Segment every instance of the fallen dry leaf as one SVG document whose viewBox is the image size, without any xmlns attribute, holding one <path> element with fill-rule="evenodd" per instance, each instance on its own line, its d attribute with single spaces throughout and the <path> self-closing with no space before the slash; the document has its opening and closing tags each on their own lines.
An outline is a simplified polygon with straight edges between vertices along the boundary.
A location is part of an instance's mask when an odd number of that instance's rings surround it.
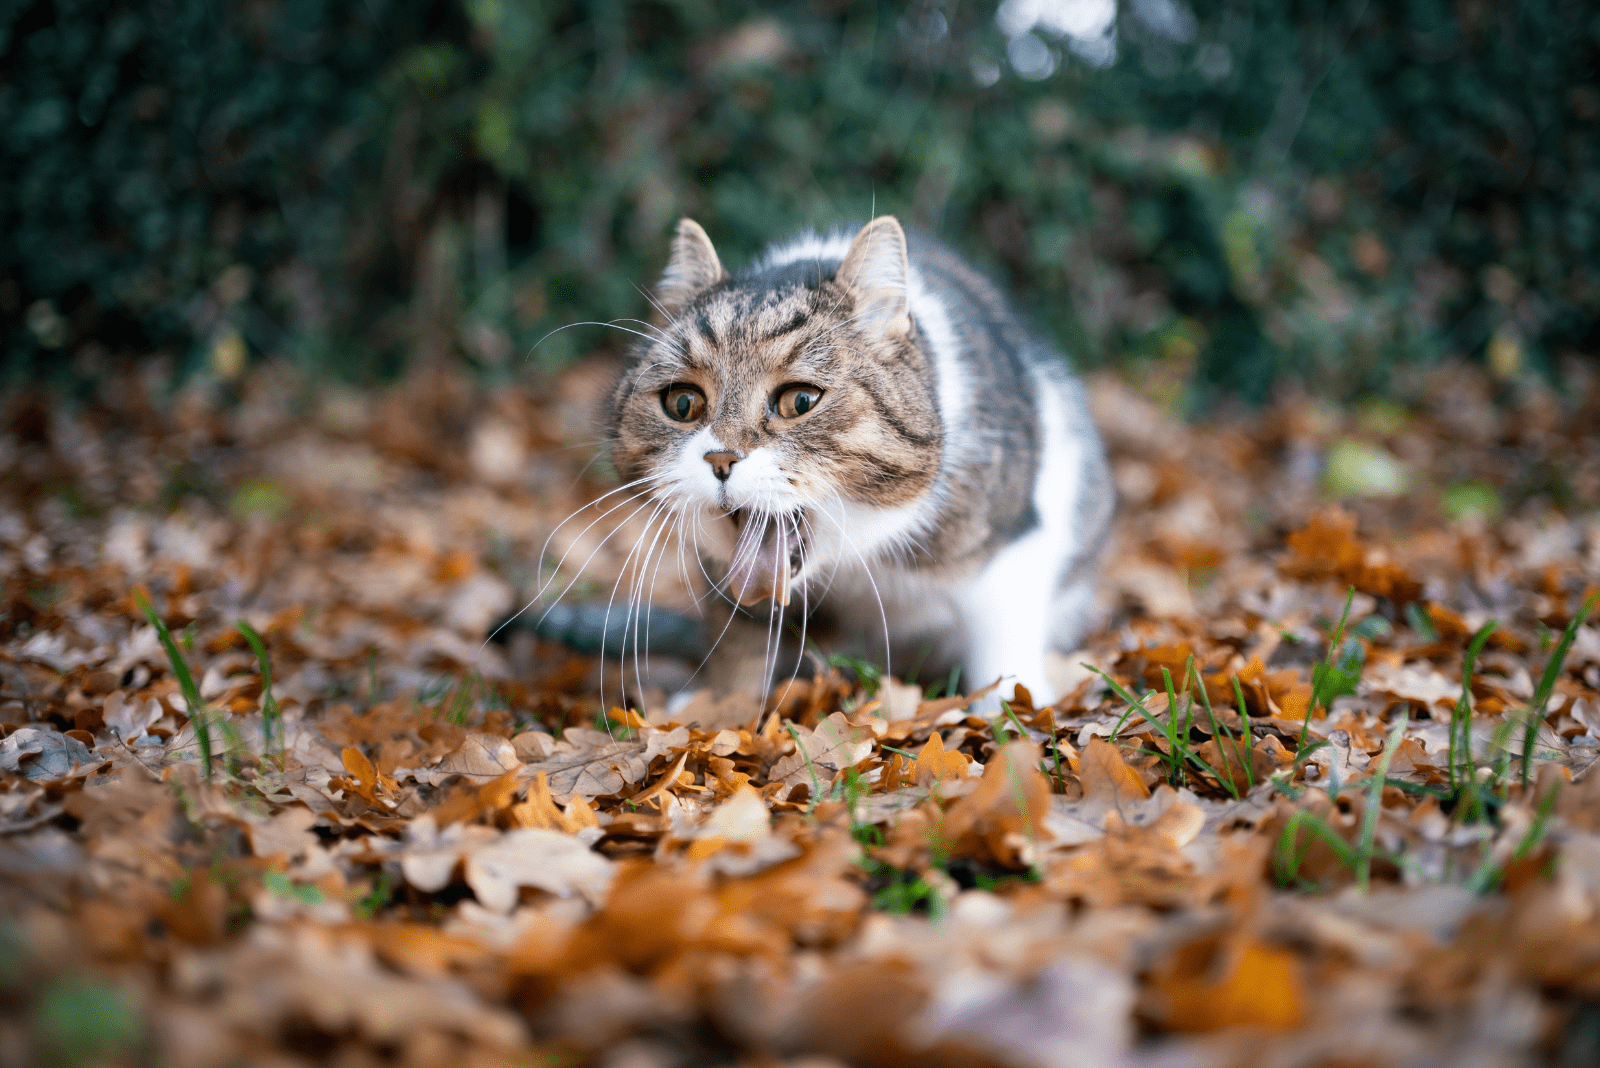
<svg viewBox="0 0 1600 1068">
<path fill-rule="evenodd" d="M 986 766 L 976 788 L 952 804 L 946 813 L 941 830 L 944 848 L 949 855 L 970 857 L 1007 869 L 1027 868 L 1038 862 L 1040 844 L 1048 834 L 1043 819 L 1050 808 L 1051 784 L 1039 770 L 1039 749 L 1028 742 L 1014 741 L 1000 749 Z"/>
<path fill-rule="evenodd" d="M 1079 755 L 1078 775 L 1083 787 L 1085 799 L 1103 805 L 1117 807 L 1148 798 L 1151 792 L 1136 771 L 1128 766 L 1114 745 L 1092 737 Z"/>
<path fill-rule="evenodd" d="M 912 780 L 920 785 L 944 781 L 959 781 L 967 777 L 971 759 L 961 752 L 946 752 L 940 735 L 934 731 L 916 758 L 911 773 Z"/>
<path fill-rule="evenodd" d="M 443 774 L 456 774 L 472 780 L 483 781 L 496 778 L 520 768 L 523 764 L 509 740 L 498 736 L 479 732 L 473 732 L 466 735 L 460 745 L 437 765 L 437 771 Z"/>
<path fill-rule="evenodd" d="M 567 834 L 539 828 L 518 828 L 463 854 L 465 880 L 485 907 L 501 913 L 511 910 L 522 887 L 534 887 L 562 897 L 578 894 L 593 904 L 603 900 L 614 873 L 612 862 L 590 850 L 587 844 Z"/>
<path fill-rule="evenodd" d="M 1210 1032 L 1240 1025 L 1282 1030 L 1297 1027 L 1307 1015 L 1299 962 L 1289 950 L 1249 942 L 1239 952 L 1214 959 L 1215 946 L 1200 941 L 1179 951 L 1170 970 L 1152 980 L 1163 1024 L 1181 1032 Z"/>
<path fill-rule="evenodd" d="M 598 730 L 570 729 L 555 744 L 550 756 L 521 766 L 523 778 L 531 778 L 541 773 L 548 774 L 552 799 L 561 803 L 575 795 L 588 800 L 604 794 L 615 794 L 643 779 L 649 768 L 651 754 L 647 754 L 647 740 L 619 741 Z M 647 736 L 652 739 L 666 732 L 655 731 Z M 686 729 L 682 737 L 687 741 Z"/>
<path fill-rule="evenodd" d="M 80 740 L 55 731 L 26 727 L 13 733 L 0 742 L 0 771 L 21 775 L 29 779 L 48 782 L 64 778 L 92 759 L 88 747 Z"/>
</svg>

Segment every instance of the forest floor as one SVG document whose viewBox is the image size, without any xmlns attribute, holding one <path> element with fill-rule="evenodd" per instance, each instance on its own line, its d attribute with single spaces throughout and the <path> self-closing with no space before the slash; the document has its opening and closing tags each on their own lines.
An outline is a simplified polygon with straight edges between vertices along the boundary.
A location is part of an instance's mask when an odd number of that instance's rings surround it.
<svg viewBox="0 0 1600 1068">
<path fill-rule="evenodd" d="M 906 681 L 834 660 L 762 709 L 735 701 L 670 701 L 694 666 L 660 653 L 621 665 L 518 630 L 506 645 L 482 637 L 554 574 L 569 603 L 605 602 L 641 530 L 580 509 L 613 486 L 591 459 L 607 365 L 591 361 L 550 379 L 491 388 L 437 373 L 369 394 L 296 379 L 279 367 L 171 391 L 153 370 L 102 383 L 95 399 L 12 393 L 0 446 L 0 1065 L 675 1065 L 1594 1066 L 1600 1059 L 1600 627 L 1579 623 L 1600 571 L 1600 376 L 1574 365 L 1559 393 L 1536 382 L 1496 383 L 1460 366 L 1419 375 L 1402 397 L 1338 410 L 1298 395 L 1186 425 L 1115 377 L 1091 383 L 1122 505 L 1104 576 L 1108 623 L 1057 668 L 1066 698 L 1047 708 L 1003 683 L 1004 712 L 985 719 L 950 679 Z M 657 593 L 666 608 L 692 605 L 666 568 Z M 607 709 L 637 667 L 632 711 Z"/>
</svg>

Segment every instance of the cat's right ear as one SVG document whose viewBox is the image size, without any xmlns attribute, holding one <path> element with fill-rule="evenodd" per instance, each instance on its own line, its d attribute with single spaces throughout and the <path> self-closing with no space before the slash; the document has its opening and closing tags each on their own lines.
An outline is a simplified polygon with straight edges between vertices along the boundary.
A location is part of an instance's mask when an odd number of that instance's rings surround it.
<svg viewBox="0 0 1600 1068">
<path fill-rule="evenodd" d="M 691 219 L 683 218 L 678 222 L 669 260 L 657 289 L 660 301 L 669 314 L 678 311 L 699 293 L 727 277 L 709 237 L 700 225 Z"/>
<path fill-rule="evenodd" d="M 911 331 L 908 285 L 909 266 L 906 241 L 903 229 L 895 216 L 880 216 L 866 225 L 853 241 L 838 269 L 837 278 L 855 294 L 859 303 L 857 316 L 863 327 L 877 330 L 887 336 L 902 336 Z"/>
</svg>

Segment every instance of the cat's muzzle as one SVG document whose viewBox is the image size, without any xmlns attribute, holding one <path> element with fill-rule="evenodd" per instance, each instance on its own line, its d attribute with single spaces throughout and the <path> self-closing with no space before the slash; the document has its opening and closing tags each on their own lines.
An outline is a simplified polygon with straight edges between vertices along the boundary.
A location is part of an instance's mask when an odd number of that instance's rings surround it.
<svg viewBox="0 0 1600 1068">
<path fill-rule="evenodd" d="M 792 585 L 798 578 L 805 562 L 806 541 L 798 513 L 768 513 L 738 509 L 729 514 L 738 535 L 725 586 L 726 592 L 744 607 L 771 598 L 781 606 L 788 606 Z"/>
</svg>

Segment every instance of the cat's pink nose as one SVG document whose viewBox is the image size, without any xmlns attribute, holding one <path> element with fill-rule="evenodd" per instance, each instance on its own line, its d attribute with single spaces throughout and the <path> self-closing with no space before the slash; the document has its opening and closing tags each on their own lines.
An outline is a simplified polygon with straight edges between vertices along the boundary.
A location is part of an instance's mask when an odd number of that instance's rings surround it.
<svg viewBox="0 0 1600 1068">
<path fill-rule="evenodd" d="M 726 481 L 730 476 L 732 468 L 741 457 L 736 453 L 728 451 L 711 451 L 704 454 L 704 458 L 711 466 L 716 477 L 720 481 Z"/>
</svg>

